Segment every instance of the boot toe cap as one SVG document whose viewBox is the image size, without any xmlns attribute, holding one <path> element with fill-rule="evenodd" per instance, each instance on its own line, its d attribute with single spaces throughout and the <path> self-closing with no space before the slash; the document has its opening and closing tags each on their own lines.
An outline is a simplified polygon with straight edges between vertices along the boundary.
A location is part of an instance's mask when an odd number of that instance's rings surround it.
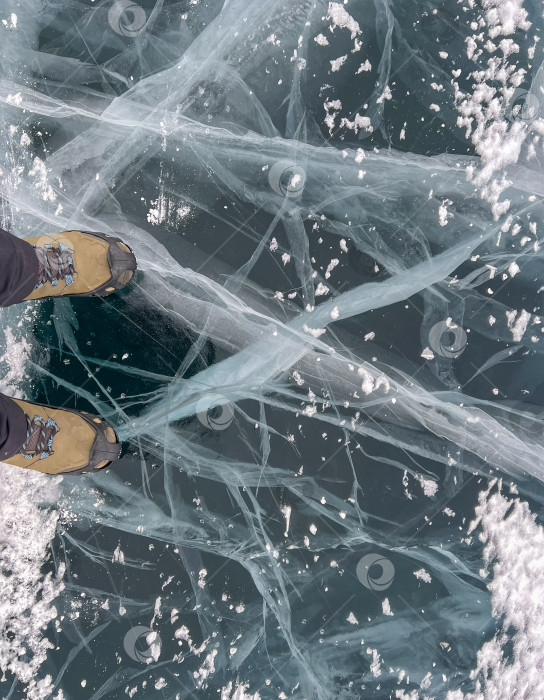
<svg viewBox="0 0 544 700">
<path fill-rule="evenodd" d="M 97 432 L 96 438 L 90 454 L 88 471 L 95 471 L 103 468 L 113 462 L 119 459 L 122 447 L 112 426 L 106 421 L 102 420 L 99 425 L 95 425 Z"/>
</svg>

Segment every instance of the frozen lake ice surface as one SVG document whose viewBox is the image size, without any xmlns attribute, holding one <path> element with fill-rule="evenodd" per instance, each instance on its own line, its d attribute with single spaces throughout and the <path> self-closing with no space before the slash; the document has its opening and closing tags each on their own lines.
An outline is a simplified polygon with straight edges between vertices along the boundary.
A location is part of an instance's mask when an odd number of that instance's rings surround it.
<svg viewBox="0 0 544 700">
<path fill-rule="evenodd" d="M 542 7 L 536 0 L 267 0 L 0 0 L 0 225 L 20 237 L 74 229 L 116 233 L 131 245 L 140 263 L 132 285 L 106 299 L 57 299 L 0 310 L 0 390 L 11 395 L 100 413 L 115 425 L 125 445 L 123 459 L 103 474 L 59 478 L 0 465 L 0 691 L 5 700 L 268 699 L 534 700 L 544 698 L 544 528 L 543 232 L 544 94 Z"/>
</svg>

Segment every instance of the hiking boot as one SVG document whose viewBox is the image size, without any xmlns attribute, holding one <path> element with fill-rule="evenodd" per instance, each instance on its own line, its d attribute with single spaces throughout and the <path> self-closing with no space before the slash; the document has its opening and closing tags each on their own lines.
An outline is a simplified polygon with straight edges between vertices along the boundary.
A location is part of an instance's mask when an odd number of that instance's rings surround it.
<svg viewBox="0 0 544 700">
<path fill-rule="evenodd" d="M 23 239 L 34 247 L 38 259 L 39 267 L 38 277 L 35 288 L 24 300 L 30 300 L 53 296 L 104 296 L 122 288 L 130 281 L 137 267 L 136 259 L 131 249 L 119 238 L 98 232 L 66 231 L 61 233 Z"/>
<path fill-rule="evenodd" d="M 120 457 L 121 445 L 113 428 L 108 422 L 91 414 L 70 409 L 49 407 L 16 399 L 12 399 L 24 412 L 27 423 L 27 434 L 26 439 L 18 454 L 4 461 L 4 463 L 49 474 L 78 475 L 102 470 Z"/>
</svg>

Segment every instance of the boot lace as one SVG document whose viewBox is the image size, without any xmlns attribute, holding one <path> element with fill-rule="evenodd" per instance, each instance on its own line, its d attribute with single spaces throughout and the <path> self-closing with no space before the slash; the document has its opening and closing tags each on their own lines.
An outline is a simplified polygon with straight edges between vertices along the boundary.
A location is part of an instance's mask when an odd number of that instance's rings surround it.
<svg viewBox="0 0 544 700">
<path fill-rule="evenodd" d="M 43 248 L 37 247 L 35 249 L 39 265 L 38 280 L 36 285 L 36 289 L 40 288 L 45 284 L 49 282 L 52 286 L 58 285 L 59 281 L 65 281 L 66 285 L 72 284 L 75 271 L 73 260 L 73 252 L 66 246 L 60 243 L 57 248 L 47 243 Z"/>
<path fill-rule="evenodd" d="M 31 420 L 29 416 L 25 414 L 27 422 L 27 434 L 25 442 L 19 452 L 27 459 L 32 459 L 39 455 L 41 460 L 53 455 L 53 440 L 55 436 L 60 429 L 53 419 L 49 418 L 46 422 L 41 416 L 36 416 Z"/>
</svg>

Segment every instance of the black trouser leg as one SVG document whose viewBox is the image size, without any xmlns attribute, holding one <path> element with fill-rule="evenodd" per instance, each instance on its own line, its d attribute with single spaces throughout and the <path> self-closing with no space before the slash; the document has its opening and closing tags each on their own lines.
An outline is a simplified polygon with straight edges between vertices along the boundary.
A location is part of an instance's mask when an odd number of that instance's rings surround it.
<svg viewBox="0 0 544 700">
<path fill-rule="evenodd" d="M 18 453 L 26 440 L 27 430 L 27 421 L 23 410 L 10 398 L 0 393 L 0 461 L 8 459 Z"/>
<path fill-rule="evenodd" d="M 22 302 L 35 288 L 39 270 L 37 257 L 32 246 L 25 241 L 16 237 L 0 228 L 0 307 L 7 307 Z"/>
</svg>

